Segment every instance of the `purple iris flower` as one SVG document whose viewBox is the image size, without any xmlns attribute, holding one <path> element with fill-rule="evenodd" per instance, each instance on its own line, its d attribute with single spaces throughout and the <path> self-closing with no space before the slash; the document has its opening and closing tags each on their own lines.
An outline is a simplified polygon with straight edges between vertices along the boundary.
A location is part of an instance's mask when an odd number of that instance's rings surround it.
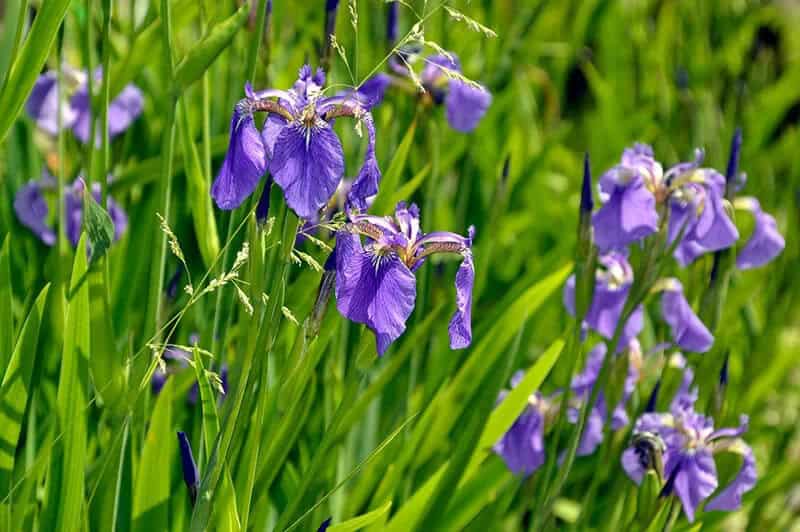
<svg viewBox="0 0 800 532">
<path fill-rule="evenodd" d="M 48 172 L 44 171 L 41 179 L 29 181 L 17 191 L 14 202 L 14 207 L 17 217 L 22 224 L 28 228 L 48 246 L 52 246 L 56 240 L 56 233 L 49 223 L 49 209 L 45 194 L 54 192 L 57 186 L 56 180 Z M 76 247 L 80 238 L 83 208 L 83 191 L 84 183 L 81 177 L 66 187 L 64 202 L 66 225 L 65 230 L 69 241 Z M 115 228 L 115 240 L 119 240 L 127 228 L 128 222 L 127 216 L 120 206 L 109 195 L 106 202 L 107 209 Z M 100 183 L 94 182 L 92 186 L 92 195 L 98 203 L 101 199 Z"/>
<path fill-rule="evenodd" d="M 718 488 L 718 478 L 714 455 L 720 452 L 733 452 L 743 457 L 743 465 L 734 480 L 706 505 L 706 509 L 732 511 L 740 508 L 742 495 L 754 487 L 756 480 L 756 468 L 752 450 L 740 437 L 747 429 L 747 416 L 741 416 L 739 427 L 715 429 L 712 419 L 696 412 L 694 406 L 696 395 L 692 396 L 682 387 L 682 398 L 673 401 L 670 413 L 645 413 L 637 420 L 634 430 L 634 439 L 640 435 L 645 435 L 659 442 L 659 453 L 663 453 L 663 483 L 662 494 L 667 495 L 674 493 L 680 501 L 689 521 L 693 523 L 698 506 L 711 497 Z M 625 450 L 622 456 L 622 466 L 630 478 L 638 484 L 648 469 L 652 468 L 654 460 L 644 448 L 634 445 Z"/>
<path fill-rule="evenodd" d="M 91 113 L 86 72 L 79 71 L 66 67 L 62 71 L 67 85 L 75 88 L 61 106 L 62 126 L 71 128 L 78 139 L 84 143 L 88 142 L 91 124 Z M 58 134 L 58 85 L 56 71 L 48 71 L 38 77 L 26 106 L 27 111 L 40 128 L 52 135 Z M 133 84 L 129 84 L 109 103 L 108 114 L 109 137 L 113 138 L 124 132 L 143 111 L 143 95 L 140 89 Z M 102 78 L 102 67 L 94 70 L 94 79 L 99 82 Z M 100 129 L 99 124 L 96 128 L 96 145 L 100 142 Z"/>
<path fill-rule="evenodd" d="M 211 188 L 211 194 L 220 209 L 230 210 L 238 207 L 255 189 L 264 173 L 269 171 L 277 184 L 282 188 L 287 204 L 301 218 L 314 219 L 335 192 L 344 174 L 344 153 L 339 139 L 332 127 L 334 119 L 341 117 L 353 117 L 366 126 L 368 141 L 365 159 L 348 195 L 348 207 L 364 211 L 366 198 L 377 193 L 380 174 L 375 154 L 375 131 L 371 114 L 357 98 L 341 95 L 328 98 L 321 96 L 326 74 L 319 68 L 314 74 L 309 66 L 305 65 L 292 89 L 254 92 L 248 83 L 245 88 L 246 98 L 237 103 L 231 122 L 230 144 L 223 164 Z M 256 127 L 253 115 L 256 111 L 269 113 L 260 133 Z"/>
<path fill-rule="evenodd" d="M 174 345 L 170 345 L 165 349 L 162 357 L 165 362 L 165 365 L 156 369 L 151 378 L 151 389 L 153 394 L 159 394 L 166 382 L 167 378 L 171 375 L 184 370 L 189 367 L 189 362 L 192 358 L 192 353 L 180 347 Z M 223 394 L 226 394 L 228 390 L 228 368 L 225 363 L 220 367 L 219 376 Z M 197 404 L 199 396 L 199 387 L 196 381 L 187 394 L 187 402 L 193 406 Z M 189 336 L 189 341 L 191 345 L 197 345 L 199 341 L 199 337 L 195 332 Z M 219 401 L 223 400 L 225 396 L 223 395 Z"/>
<path fill-rule="evenodd" d="M 658 205 L 667 203 L 670 211 L 668 233 L 670 243 L 682 234 L 675 251 L 675 257 L 681 265 L 687 265 L 703 254 L 731 247 L 739 237 L 738 232 L 725 208 L 725 177 L 711 168 L 700 168 L 703 158 L 703 150 L 696 150 L 694 160 L 677 164 L 664 172 L 661 164 L 654 159 L 652 147 L 642 144 L 637 144 L 623 151 L 621 162 L 603 175 L 600 180 L 602 206 L 593 216 L 595 242 L 601 250 L 622 249 L 658 231 L 660 222 Z"/>
<path fill-rule="evenodd" d="M 658 216 L 655 197 L 652 192 L 653 184 L 659 182 L 663 174 L 661 164 L 654 159 L 652 148 L 644 144 L 637 144 L 624 150 L 620 163 L 612 168 L 601 176 L 599 182 L 603 206 L 593 215 L 593 222 L 595 242 L 601 250 L 622 249 L 634 242 L 642 239 L 656 231 L 658 227 Z"/>
<path fill-rule="evenodd" d="M 592 302 L 584 319 L 585 325 L 594 330 L 606 339 L 612 338 L 623 311 L 633 280 L 633 270 L 624 254 L 617 252 L 612 252 L 601 256 L 598 260 L 598 268 Z M 643 327 L 643 309 L 640 305 L 633 312 L 624 326 L 619 343 L 620 348 L 627 346 L 641 331 Z M 570 314 L 575 315 L 575 279 L 574 275 L 569 277 L 564 288 L 563 301 Z"/>
<path fill-rule="evenodd" d="M 179 430 L 177 434 L 180 452 L 183 477 L 189 491 L 191 503 L 195 504 L 200 481 L 199 471 L 192 453 L 191 445 L 185 433 Z"/>
<path fill-rule="evenodd" d="M 419 211 L 416 205 L 407 206 L 402 202 L 397 205 L 394 218 L 354 214 L 350 216 L 350 222 L 336 234 L 336 297 L 338 310 L 350 320 L 367 325 L 376 335 L 378 352 L 381 356 L 391 343 L 404 332 L 407 320 L 413 310 L 416 297 L 416 281 L 414 273 L 433 253 L 454 253 L 463 256 L 456 277 L 456 310 L 449 324 L 450 345 L 452 349 L 466 348 L 471 342 L 471 314 L 474 267 L 471 248 L 475 229 L 470 226 L 467 237 L 448 232 L 423 233 L 420 226 Z"/>
<path fill-rule="evenodd" d="M 447 120 L 451 127 L 460 132 L 467 133 L 475 129 L 491 104 L 492 96 L 486 87 L 465 80 L 461 74 L 462 70 L 458 57 L 452 53 L 448 55 L 433 55 L 425 58 L 425 66 L 419 76 L 411 73 L 411 64 L 417 60 L 417 56 L 412 49 L 408 48 L 400 51 L 390 59 L 391 74 L 380 73 L 366 81 L 356 92 L 356 97 L 370 107 L 376 105 L 382 101 L 386 90 L 392 85 L 407 86 L 409 80 L 418 80 L 424 89 L 425 103 L 444 104 Z"/>
<path fill-rule="evenodd" d="M 514 423 L 493 448 L 494 452 L 502 457 L 510 471 L 516 474 L 529 475 L 536 471 L 545 461 L 544 437 L 550 423 L 558 413 L 563 394 L 558 390 L 548 396 L 536 392 L 529 397 L 528 404 Z M 597 381 L 607 350 L 604 343 L 599 343 L 587 355 L 586 363 L 582 371 L 573 377 L 570 385 L 573 395 L 572 401 L 567 411 L 567 420 L 574 425 L 578 422 L 581 407 L 588 399 Z M 608 412 L 604 395 L 600 393 L 588 416 L 586 426 L 577 450 L 577 455 L 585 456 L 593 453 L 604 438 L 604 428 L 608 420 Z M 641 356 L 638 341 L 634 339 L 630 345 L 629 368 L 623 396 L 614 409 L 611 420 L 611 430 L 618 430 L 629 424 L 625 406 L 632 394 L 639 376 L 639 360 Z M 523 377 L 523 372 L 518 372 L 511 378 L 511 388 L 516 387 Z M 498 403 L 502 402 L 509 392 L 503 390 L 498 397 Z"/>
<path fill-rule="evenodd" d="M 494 452 L 502 457 L 510 471 L 515 474 L 529 475 L 536 471 L 545 462 L 545 448 L 544 444 L 545 422 L 548 415 L 552 410 L 550 399 L 545 397 L 540 392 L 536 392 L 528 398 L 528 405 L 505 434 L 493 447 Z M 511 380 L 511 387 L 515 388 L 522 379 L 524 373 L 520 371 L 515 373 Z M 498 403 L 505 399 L 509 392 L 502 390 L 498 398 Z"/>
<path fill-rule="evenodd" d="M 775 218 L 762 210 L 759 202 L 754 198 L 743 198 L 737 200 L 737 204 L 741 203 L 754 214 L 755 226 L 751 236 L 745 245 L 739 252 L 736 259 L 737 267 L 742 270 L 759 267 L 770 261 L 780 254 L 785 246 L 785 239 L 778 231 Z"/>
</svg>

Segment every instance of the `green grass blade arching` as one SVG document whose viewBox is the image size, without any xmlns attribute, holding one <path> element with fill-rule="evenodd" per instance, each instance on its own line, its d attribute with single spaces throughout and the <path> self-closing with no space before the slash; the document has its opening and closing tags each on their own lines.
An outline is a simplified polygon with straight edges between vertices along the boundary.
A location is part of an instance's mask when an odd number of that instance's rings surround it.
<svg viewBox="0 0 800 532">
<path fill-rule="evenodd" d="M 15 454 L 19 439 L 23 418 L 31 391 L 31 380 L 34 369 L 40 330 L 50 285 L 46 285 L 37 297 L 21 329 L 18 341 L 9 361 L 0 389 L 0 398 L 2 423 L 0 423 L 0 438 L 2 442 L 0 449 L 0 498 L 5 498 L 9 491 L 11 475 L 14 468 Z"/>
</svg>

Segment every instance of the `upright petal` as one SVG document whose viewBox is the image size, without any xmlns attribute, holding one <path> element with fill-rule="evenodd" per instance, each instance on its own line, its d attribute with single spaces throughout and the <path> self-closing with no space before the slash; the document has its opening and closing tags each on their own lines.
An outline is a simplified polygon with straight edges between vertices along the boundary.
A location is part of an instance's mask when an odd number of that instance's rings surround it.
<svg viewBox="0 0 800 532">
<path fill-rule="evenodd" d="M 266 151 L 260 135 L 255 126 L 252 114 L 241 103 L 237 106 L 231 120 L 229 146 L 221 168 L 211 188 L 211 194 L 219 208 L 226 210 L 231 210 L 237 207 L 255 190 L 261 177 L 266 172 Z"/>
<path fill-rule="evenodd" d="M 378 188 L 381 177 L 381 173 L 377 163 L 375 148 L 376 137 L 373 119 L 371 113 L 364 113 L 360 118 L 362 123 L 366 125 L 368 136 L 368 144 L 363 164 L 347 195 L 346 210 L 355 209 L 361 211 L 366 211 L 368 207 L 368 199 L 374 196 L 378 193 Z"/>
<path fill-rule="evenodd" d="M 319 120 L 315 126 L 307 127 L 299 123 L 290 124 L 282 129 L 275 143 L 273 157 L 270 163 L 270 170 L 276 183 L 283 189 L 286 202 L 299 217 L 312 220 L 326 204 L 335 191 L 344 173 L 344 157 L 341 144 L 337 136 L 329 124 Z"/>
<path fill-rule="evenodd" d="M 756 462 L 752 450 L 749 446 L 743 445 L 743 463 L 741 468 L 732 482 L 727 486 L 715 497 L 709 503 L 706 507 L 707 510 L 716 510 L 733 511 L 739 509 L 741 506 L 743 494 L 750 490 L 754 487 L 757 480 Z"/>
<path fill-rule="evenodd" d="M 486 112 L 491 103 L 492 97 L 490 92 L 481 86 L 475 86 L 458 79 L 451 79 L 448 88 L 448 93 L 445 99 L 446 113 L 447 119 L 451 127 L 458 131 L 466 133 L 472 131 Z"/>
<path fill-rule="evenodd" d="M 755 228 L 750 238 L 737 256 L 737 267 L 742 270 L 758 267 L 767 263 L 781 253 L 785 246 L 785 239 L 778 231 L 776 222 L 773 216 L 765 212 L 758 206 L 754 213 L 755 217 Z"/>
<path fill-rule="evenodd" d="M 714 337 L 696 314 L 694 313 L 684 295 L 682 285 L 675 279 L 674 286 L 670 289 L 663 292 L 661 304 L 663 317 L 671 329 L 673 340 L 682 349 L 702 353 L 708 351 L 713 343 Z"/>
<path fill-rule="evenodd" d="M 43 195 L 40 181 L 36 180 L 31 180 L 26 183 L 17 191 L 14 201 L 14 209 L 17 217 L 22 225 L 29 229 L 44 243 L 50 247 L 56 242 L 56 234 L 54 230 L 47 225 L 47 218 L 49 213 L 49 209 L 46 201 Z"/>
<path fill-rule="evenodd" d="M 450 321 L 448 331 L 449 329 L 450 345 L 451 349 L 460 349 L 468 347 L 472 340 L 471 317 L 472 295 L 475 273 L 472 255 L 471 252 L 466 252 L 455 278 L 456 292 L 456 310 Z"/>
<path fill-rule="evenodd" d="M 344 316 L 353 321 L 367 325 L 376 335 L 378 352 L 381 356 L 391 343 L 405 331 L 407 320 L 413 310 L 416 296 L 416 285 L 414 275 L 400 260 L 392 256 L 374 257 L 362 247 L 359 236 L 339 231 L 337 235 L 336 252 L 336 290 L 337 308 Z"/>
</svg>

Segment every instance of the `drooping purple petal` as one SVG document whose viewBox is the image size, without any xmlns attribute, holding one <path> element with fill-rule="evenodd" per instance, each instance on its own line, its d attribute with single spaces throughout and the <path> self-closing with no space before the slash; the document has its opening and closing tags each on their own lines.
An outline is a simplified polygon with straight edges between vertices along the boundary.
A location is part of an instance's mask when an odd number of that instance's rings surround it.
<svg viewBox="0 0 800 532">
<path fill-rule="evenodd" d="M 452 128 L 458 131 L 466 133 L 472 131 L 486 112 L 492 101 L 491 93 L 483 87 L 477 87 L 458 79 L 451 79 L 448 86 L 448 91 L 445 102 L 447 120 Z"/>
<path fill-rule="evenodd" d="M 284 127 L 275 142 L 273 157 L 270 163 L 270 170 L 276 183 L 283 189 L 286 202 L 299 217 L 312 220 L 326 204 L 335 191 L 344 173 L 344 155 L 340 141 L 330 125 L 318 119 L 317 124 L 311 127 L 296 123 Z"/>
<path fill-rule="evenodd" d="M 377 161 L 375 151 L 375 129 L 371 113 L 364 113 L 361 118 L 362 123 L 366 125 L 368 136 L 368 144 L 363 164 L 349 191 L 347 196 L 346 209 L 349 211 L 353 209 L 361 211 L 366 211 L 368 206 L 368 199 L 374 196 L 378 193 L 378 188 L 381 177 L 381 173 Z"/>
<path fill-rule="evenodd" d="M 737 268 L 743 270 L 761 266 L 769 262 L 781 253 L 785 246 L 785 239 L 778 231 L 775 218 L 762 210 L 756 201 L 754 213 L 755 219 L 755 227 L 750 238 L 737 256 Z"/>
<path fill-rule="evenodd" d="M 448 329 L 449 333 L 451 349 L 463 349 L 470 345 L 472 338 L 471 317 L 472 295 L 475 273 L 473 261 L 471 253 L 466 253 L 456 275 L 455 281 L 456 291 L 456 310 L 450 321 Z"/>
<path fill-rule="evenodd" d="M 447 71 L 461 72 L 461 67 L 460 62 L 456 54 L 450 53 L 449 57 L 442 54 L 438 54 L 429 56 L 425 59 L 425 65 L 420 76 L 421 82 L 429 89 L 441 84 L 448 79 Z"/>
<path fill-rule="evenodd" d="M 221 168 L 211 188 L 211 194 L 218 207 L 224 210 L 231 210 L 237 207 L 255 190 L 261 177 L 265 173 L 267 165 L 266 151 L 260 135 L 254 124 L 253 116 L 241 101 L 236 107 L 231 120 L 229 146 Z"/>
<path fill-rule="evenodd" d="M 743 463 L 741 468 L 732 482 L 707 504 L 706 509 L 711 510 L 735 511 L 741 507 L 742 499 L 743 494 L 749 491 L 754 487 L 757 480 L 756 462 L 751 448 L 747 445 L 743 445 Z"/>
<path fill-rule="evenodd" d="M 714 337 L 696 314 L 694 313 L 684 295 L 682 286 L 677 280 L 673 280 L 675 285 L 662 294 L 661 304 L 663 317 L 671 329 L 673 340 L 678 346 L 685 350 L 702 353 L 708 351 L 713 343 Z"/>
<path fill-rule="evenodd" d="M 643 477 L 647 470 L 644 464 L 640 451 L 632 447 L 631 447 L 622 452 L 621 463 L 624 470 L 630 479 L 634 481 L 637 485 L 641 483 Z"/>
<path fill-rule="evenodd" d="M 47 221 L 49 210 L 47 203 L 42 193 L 42 186 L 40 180 L 31 180 L 26 183 L 17 191 L 14 201 L 14 209 L 17 217 L 22 225 L 29 229 L 44 243 L 49 246 L 55 245 L 56 237 L 56 233 L 51 227 L 47 225 Z"/>
<path fill-rule="evenodd" d="M 718 484 L 716 468 L 712 454 L 707 450 L 701 449 L 691 455 L 678 452 L 669 454 L 665 466 L 665 470 L 669 476 L 674 475 L 674 491 L 680 500 L 688 521 L 693 523 L 697 506 L 713 493 Z M 676 466 L 679 470 L 675 471 Z"/>
<path fill-rule="evenodd" d="M 614 249 L 622 249 L 632 243 L 642 239 L 656 231 L 658 227 L 658 215 L 655 204 L 655 198 L 641 178 L 635 178 L 626 185 L 616 187 L 611 193 L 609 198 L 593 216 L 593 222 L 595 242 L 601 251 L 606 251 Z"/>
<path fill-rule="evenodd" d="M 544 462 L 545 458 L 544 435 L 544 419 L 538 409 L 528 406 L 504 435 L 493 447 L 493 451 L 502 457 L 510 471 L 515 474 L 529 475 L 536 471 Z"/>
<path fill-rule="evenodd" d="M 57 75 L 55 71 L 48 71 L 39 76 L 26 103 L 26 110 L 31 118 L 35 120 L 39 128 L 52 135 L 58 135 L 58 107 L 59 109 Z M 77 115 L 65 99 L 61 107 L 62 127 L 71 127 Z"/>
<path fill-rule="evenodd" d="M 389 256 L 381 257 L 374 256 L 363 248 L 359 236 L 339 231 L 337 235 L 336 252 L 336 290 L 337 308 L 344 316 L 353 321 L 367 325 L 376 335 L 378 352 L 381 356 L 391 343 L 405 331 L 406 322 L 414 308 L 416 293 L 416 282 L 413 274 L 398 258 Z"/>
<path fill-rule="evenodd" d="M 266 151 L 266 156 L 267 160 L 272 159 L 274 151 L 275 142 L 282 131 L 287 124 L 287 122 L 285 118 L 279 115 L 270 113 L 267 116 L 264 122 L 261 134 L 263 145 Z"/>
</svg>

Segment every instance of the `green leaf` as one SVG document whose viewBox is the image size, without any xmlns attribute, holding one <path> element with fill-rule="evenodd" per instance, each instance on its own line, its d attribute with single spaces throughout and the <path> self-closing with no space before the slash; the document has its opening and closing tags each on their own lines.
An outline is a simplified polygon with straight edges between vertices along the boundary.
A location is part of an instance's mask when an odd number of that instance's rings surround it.
<svg viewBox="0 0 800 532">
<path fill-rule="evenodd" d="M 55 530 L 79 530 L 83 527 L 84 505 L 84 479 L 87 460 L 87 429 L 86 410 L 89 400 L 90 320 L 89 285 L 84 282 L 88 266 L 86 254 L 79 251 L 75 255 L 70 284 L 71 297 L 68 301 L 64 329 L 64 343 L 56 407 L 59 431 L 63 436 L 58 445 L 63 448 L 61 453 L 55 453 L 57 465 L 56 470 L 60 472 L 60 489 L 56 483 L 56 477 L 51 479 L 58 490 L 48 498 L 48 504 L 58 506 L 58 512 Z M 78 250 L 85 249 L 85 236 L 78 242 Z"/>
<path fill-rule="evenodd" d="M 133 530 L 145 532 L 169 529 L 169 503 L 171 494 L 171 481 L 172 461 L 177 445 L 172 428 L 172 410 L 174 390 L 177 379 L 168 378 L 157 399 L 153 410 L 135 478 L 133 509 Z"/>
<path fill-rule="evenodd" d="M 0 97 L 0 144 L 4 141 L 13 123 L 16 119 L 33 87 L 36 80 L 45 63 L 58 32 L 58 28 L 66 13 L 71 0 L 50 0 L 41 4 L 24 44 L 14 61 Z M 4 32 L 13 31 L 5 27 Z"/>
<path fill-rule="evenodd" d="M 0 377 L 4 372 L 12 353 L 14 340 L 14 323 L 12 309 L 13 296 L 11 272 L 10 269 L 10 241 L 11 237 L 9 233 L 3 241 L 2 249 L 0 247 Z"/>
<path fill-rule="evenodd" d="M 83 201 L 84 207 L 84 228 L 88 237 L 92 251 L 91 261 L 94 262 L 103 256 L 113 241 L 114 235 L 114 225 L 108 213 L 95 200 L 93 196 L 89 191 L 89 187 L 84 185 Z"/>
<path fill-rule="evenodd" d="M 462 530 L 485 508 L 495 501 L 509 482 L 515 482 L 514 477 L 509 471 L 505 463 L 498 457 L 485 463 L 475 475 L 460 486 L 453 497 L 439 524 L 442 530 Z M 468 478 L 466 473 L 464 479 Z"/>
<path fill-rule="evenodd" d="M 216 403 L 216 399 L 199 351 L 196 346 L 193 351 L 194 368 L 197 380 L 202 410 L 202 424 L 205 450 L 210 454 L 220 429 L 220 423 Z M 237 504 L 229 469 L 226 465 L 220 491 L 216 498 L 215 511 L 218 515 L 218 529 L 225 531 L 242 529 L 237 511 Z"/>
<path fill-rule="evenodd" d="M 204 175 L 197 148 L 192 139 L 190 122 L 188 116 L 188 108 L 185 98 L 181 98 L 179 130 L 181 137 L 188 189 L 188 201 L 193 207 L 190 211 L 192 216 L 196 237 L 205 266 L 210 269 L 214 266 L 215 261 L 220 253 L 220 244 L 210 191 L 210 179 Z"/>
<path fill-rule="evenodd" d="M 411 146 L 414 138 L 416 127 L 416 120 L 409 127 L 400 144 L 395 151 L 394 155 L 388 168 L 382 177 L 379 192 L 372 206 L 371 211 L 378 214 L 384 214 L 394 210 L 395 204 L 393 203 L 395 195 L 392 192 L 399 190 L 402 173 L 405 168 Z"/>
<path fill-rule="evenodd" d="M 398 188 L 392 195 L 388 203 L 390 207 L 395 205 L 401 201 L 406 200 L 412 196 L 423 183 L 430 173 L 431 165 L 427 164 L 411 179 Z"/>
<path fill-rule="evenodd" d="M 196 45 L 192 47 L 190 52 L 184 57 L 178 65 L 175 72 L 175 89 L 178 94 L 182 92 L 195 81 L 199 79 L 224 49 L 230 44 L 234 37 L 248 19 L 250 10 L 250 3 L 248 2 L 227 19 L 217 25 Z"/>
<path fill-rule="evenodd" d="M 10 486 L 10 481 L 15 461 L 15 453 L 19 440 L 21 426 L 31 392 L 31 380 L 35 364 L 40 328 L 50 286 L 48 283 L 40 292 L 23 325 L 0 387 L 0 498 L 5 497 Z"/>
<path fill-rule="evenodd" d="M 370 525 L 387 515 L 392 505 L 391 501 L 388 502 L 376 509 L 360 516 L 347 520 L 341 523 L 332 525 L 328 528 L 328 532 L 354 532 Z"/>
</svg>

